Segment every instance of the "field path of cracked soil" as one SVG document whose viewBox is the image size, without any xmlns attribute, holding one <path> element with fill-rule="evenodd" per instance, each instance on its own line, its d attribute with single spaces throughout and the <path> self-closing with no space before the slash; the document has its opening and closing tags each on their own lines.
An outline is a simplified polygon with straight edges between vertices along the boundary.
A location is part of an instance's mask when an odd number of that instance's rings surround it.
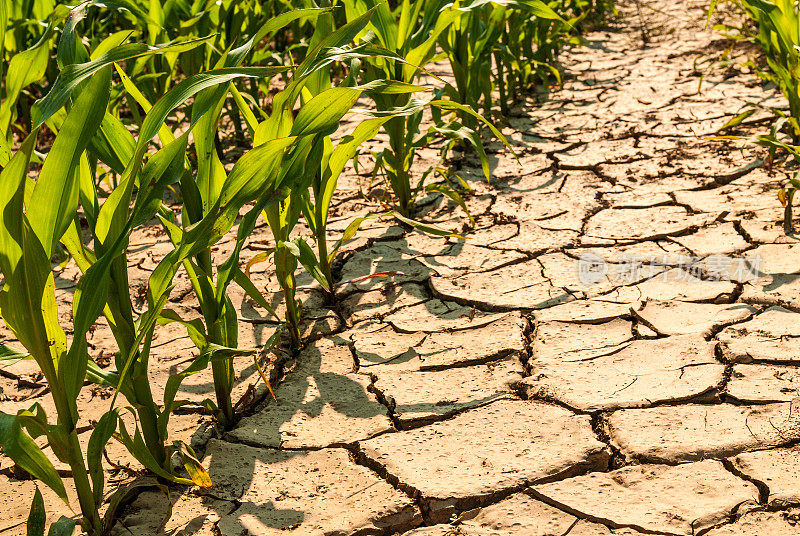
<svg viewBox="0 0 800 536">
<path fill-rule="evenodd" d="M 467 234 L 469 241 L 436 239 L 373 220 L 353 243 L 337 274 L 344 281 L 381 271 L 401 271 L 404 275 L 366 280 L 344 287 L 341 303 L 331 311 L 306 279 L 303 291 L 306 347 L 294 358 L 270 358 L 276 400 L 269 398 L 250 357 L 237 358 L 239 381 L 235 394 L 245 415 L 234 430 L 220 434 L 206 416 L 187 407 L 173 418 L 174 439 L 190 441 L 201 453 L 215 486 L 206 490 L 145 490 L 125 507 L 113 534 L 229 536 L 251 535 L 582 536 L 658 534 L 726 536 L 800 535 L 800 452 L 797 448 L 800 356 L 800 243 L 784 235 L 776 192 L 783 176 L 761 168 L 763 153 L 748 146 L 704 140 L 750 103 L 781 108 L 782 98 L 739 67 L 703 67 L 729 44 L 704 27 L 706 4 L 682 0 L 622 5 L 622 17 L 608 29 L 588 35 L 588 45 L 565 53 L 566 84 L 542 104 L 518 110 L 504 130 L 519 154 L 519 162 L 494 143 L 492 183 L 482 182 L 478 162 L 465 156 L 459 173 L 476 189 L 468 204 L 476 223 L 469 225 L 461 210 L 436 198 L 422 200 L 421 218 Z M 0 456 L 0 535 L 22 534 L 34 484 Z M 180 327 L 163 329 L 153 342 L 154 388 L 158 397 L 168 374 L 186 366 L 195 347 Z M 50 400 L 30 364 L 21 362 L 0 371 L 3 412 Z M 154 227 L 133 234 L 130 257 L 142 285 L 169 243 Z M 242 346 L 259 346 L 277 329 L 264 310 L 232 289 L 243 323 Z M 370 180 L 351 171 L 342 181 L 332 228 L 373 206 L 359 194 Z M 109 392 L 87 386 L 78 402 L 87 414 L 81 438 L 88 441 L 90 422 L 105 411 Z M 108 447 L 109 482 L 132 480 L 139 470 L 118 444 Z M 214 394 L 209 371 L 187 378 L 179 397 L 198 402 Z M 100 364 L 110 366 L 113 341 L 107 326 L 97 325 L 89 340 Z M 187 318 L 196 315 L 188 281 L 180 275 L 171 306 Z M 67 316 L 77 269 L 68 265 L 56 280 Z M 759 111 L 737 130 L 747 136 L 768 128 L 771 114 Z M 269 230 L 262 224 L 248 246 L 246 259 L 270 247 Z M 252 273 L 258 287 L 278 290 L 267 269 Z M 45 493 L 50 518 L 57 518 L 65 507 Z"/>
</svg>

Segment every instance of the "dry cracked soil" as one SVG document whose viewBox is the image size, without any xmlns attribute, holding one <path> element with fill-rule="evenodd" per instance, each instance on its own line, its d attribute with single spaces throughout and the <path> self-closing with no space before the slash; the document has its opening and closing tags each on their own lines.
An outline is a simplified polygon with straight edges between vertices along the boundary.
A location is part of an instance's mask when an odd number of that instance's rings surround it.
<svg viewBox="0 0 800 536">
<path fill-rule="evenodd" d="M 421 201 L 421 218 L 467 234 L 469 240 L 435 239 L 375 220 L 350 244 L 338 274 L 343 281 L 390 269 L 403 274 L 386 279 L 368 279 L 345 287 L 339 305 L 332 311 L 303 276 L 305 346 L 298 355 L 269 358 L 276 399 L 269 398 L 251 359 L 237 358 L 236 398 L 245 417 L 228 433 L 215 429 L 208 416 L 188 405 L 171 420 L 171 438 L 190 442 L 200 453 L 214 483 L 209 489 L 146 489 L 126 503 L 113 533 L 141 536 L 393 535 L 420 536 L 800 535 L 800 453 L 797 449 L 800 394 L 800 243 L 784 235 L 776 192 L 782 176 L 765 169 L 753 147 L 705 139 L 750 103 L 781 108 L 781 97 L 740 66 L 708 66 L 729 43 L 704 27 L 706 2 L 656 0 L 637 4 L 622 2 L 620 18 L 562 56 L 567 80 L 542 103 L 519 106 L 503 127 L 520 160 L 490 146 L 494 180 L 487 186 L 473 157 L 461 158 L 461 173 L 476 190 L 468 202 L 474 226 L 453 205 L 432 197 Z M 0 536 L 22 534 L 34 483 L 0 455 Z M 45 385 L 29 362 L 0 369 L 1 409 L 8 413 L 38 401 L 53 414 Z M 180 327 L 167 327 L 153 340 L 153 391 L 160 397 L 167 376 L 190 363 L 195 347 Z M 155 227 L 137 231 L 131 241 L 132 286 L 142 285 L 170 244 Z M 265 311 L 234 287 L 231 294 L 242 321 L 241 346 L 259 347 L 277 328 Z M 342 181 L 330 227 L 340 230 L 371 205 L 359 193 L 368 180 L 351 171 Z M 109 391 L 87 385 L 81 396 L 83 442 L 108 403 Z M 109 483 L 136 480 L 142 469 L 114 442 L 107 449 Z M 101 366 L 112 366 L 113 339 L 107 326 L 97 324 L 90 335 L 91 348 Z M 178 397 L 197 403 L 214 394 L 209 371 L 187 378 Z M 170 305 L 188 318 L 198 314 L 187 279 L 180 275 Z M 59 301 L 67 321 L 77 270 L 68 264 L 58 275 Z M 261 224 L 247 246 L 245 258 L 270 247 L 269 231 Z M 760 111 L 737 128 L 744 136 L 766 128 L 771 114 Z M 278 290 L 267 266 L 255 266 L 252 278 L 261 289 Z M 49 518 L 71 513 L 45 490 Z M 221 255 L 233 246 L 229 239 L 216 246 Z"/>
</svg>

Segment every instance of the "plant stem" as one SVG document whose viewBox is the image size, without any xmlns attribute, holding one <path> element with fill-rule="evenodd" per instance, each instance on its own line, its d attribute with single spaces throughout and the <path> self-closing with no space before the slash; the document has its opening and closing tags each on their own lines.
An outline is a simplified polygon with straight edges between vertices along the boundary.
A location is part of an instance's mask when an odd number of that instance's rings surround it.
<svg viewBox="0 0 800 536">
<path fill-rule="evenodd" d="M 285 287 L 283 289 L 287 309 L 286 318 L 290 328 L 289 330 L 293 348 L 298 350 L 300 346 L 301 336 L 299 325 L 299 316 L 293 290 Z"/>
<path fill-rule="evenodd" d="M 221 311 L 213 296 L 206 296 L 201 286 L 199 278 L 191 263 L 187 260 L 183 264 L 186 270 L 196 295 L 200 301 L 201 310 L 208 334 L 209 342 L 225 346 L 232 346 L 226 334 L 222 329 L 219 321 Z M 211 364 L 216 401 L 222 417 L 221 422 L 226 429 L 232 426 L 235 420 L 234 410 L 231 399 L 231 395 L 233 368 L 233 358 L 224 360 L 214 361 Z M 207 274 L 211 274 L 212 266 L 211 250 L 207 248 L 198 253 L 195 259 L 199 267 Z"/>
<path fill-rule="evenodd" d="M 335 287 L 330 264 L 328 260 L 328 254 L 326 237 L 327 235 L 325 226 L 322 229 L 318 230 L 318 236 L 316 237 L 318 248 L 318 255 L 320 268 L 328 284 L 327 294 L 328 294 L 330 298 L 335 300 Z"/>
<path fill-rule="evenodd" d="M 222 424 L 226 429 L 230 427 L 234 424 L 235 418 L 231 397 L 233 369 L 233 358 L 211 362 L 212 373 L 217 404 L 222 416 Z M 208 324 L 210 342 L 226 346 L 231 346 L 230 342 L 225 334 L 221 332 L 219 322 L 215 320 L 212 324 Z"/>
<path fill-rule="evenodd" d="M 411 192 L 410 177 L 406 166 L 406 162 L 408 154 L 408 149 L 405 138 L 406 132 L 406 117 L 397 117 L 390 120 L 388 130 L 390 138 L 390 145 L 394 158 L 392 165 L 394 177 L 392 185 L 395 194 L 398 198 L 398 209 L 401 214 L 406 217 L 410 217 L 413 207 L 413 201 L 411 197 Z"/>
<path fill-rule="evenodd" d="M 506 93 L 506 88 L 502 57 L 500 51 L 495 51 L 494 56 L 497 73 L 499 96 L 501 112 L 502 116 L 507 118 L 509 116 L 509 112 Z"/>
<path fill-rule="evenodd" d="M 227 429 L 234 424 L 234 412 L 229 389 L 226 388 L 229 381 L 231 364 L 226 360 L 222 361 L 216 361 L 212 363 L 212 372 L 217 403 L 223 419 L 222 425 Z"/>
<path fill-rule="evenodd" d="M 141 355 L 136 344 L 136 329 L 133 317 L 133 307 L 130 297 L 126 259 L 119 259 L 114 262 L 114 268 L 111 275 L 113 283 L 108 302 L 114 305 L 110 308 L 117 325 L 117 341 L 122 355 L 128 356 L 135 352 L 135 356 L 131 374 L 131 386 L 135 398 L 134 402 L 141 426 L 143 436 L 148 450 L 155 460 L 163 467 L 166 457 L 164 446 L 164 439 L 159 432 L 158 423 L 159 409 L 153 399 L 148 373 L 148 360 L 146 355 Z"/>
<path fill-rule="evenodd" d="M 49 382 L 58 417 L 59 424 L 68 439 L 69 464 L 71 469 L 73 480 L 75 485 L 81 512 L 88 527 L 84 527 L 94 536 L 100 536 L 102 528 L 97 507 L 80 445 L 77 434 L 77 425 L 70 405 L 58 382 Z"/>
<path fill-rule="evenodd" d="M 137 411 L 145 443 L 148 450 L 161 467 L 164 467 L 166 459 L 164 439 L 159 432 L 158 425 L 158 408 L 153 400 L 150 384 L 146 369 L 142 370 L 142 364 L 137 361 L 132 378 L 132 385 L 138 406 Z"/>
</svg>

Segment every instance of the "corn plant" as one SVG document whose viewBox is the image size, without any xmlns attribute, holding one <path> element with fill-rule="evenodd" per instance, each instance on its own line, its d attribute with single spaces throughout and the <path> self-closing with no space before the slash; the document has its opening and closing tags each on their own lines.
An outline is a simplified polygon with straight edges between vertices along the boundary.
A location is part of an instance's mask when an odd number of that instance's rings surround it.
<svg viewBox="0 0 800 536">
<path fill-rule="evenodd" d="M 284 69 L 273 69 L 259 71 L 227 69 L 212 71 L 188 78 L 172 91 L 166 94 L 141 126 L 138 144 L 118 121 L 106 111 L 98 133 L 89 146 L 89 154 L 112 168 L 119 166 L 122 180 L 102 207 L 98 207 L 98 192 L 92 187 L 98 182 L 92 178 L 88 158 L 82 157 L 80 169 L 80 197 L 94 245 L 93 252 L 82 243 L 79 223 L 76 217 L 64 236 L 63 243 L 84 273 L 119 239 L 127 218 L 132 217 L 129 210 L 136 182 L 145 179 L 157 186 L 150 193 L 147 208 L 142 208 L 134 225 L 142 223 L 154 214 L 163 189 L 180 178 L 182 167 L 176 164 L 184 159 L 188 136 L 194 126 L 210 108 L 207 104 L 195 107 L 194 122 L 179 139 L 172 138 L 161 124 L 169 112 L 184 99 L 206 88 L 219 92 L 214 86 L 242 76 L 271 75 Z M 129 366 L 132 372 L 123 380 L 118 374 L 104 372 L 92 363 L 90 367 L 90 378 L 96 382 L 116 386 L 135 409 L 145 449 L 123 432 L 122 440 L 142 463 L 155 472 L 166 472 L 162 477 L 169 478 L 171 453 L 176 449 L 192 463 L 193 454 L 183 445 L 166 445 L 167 425 L 173 402 L 166 399 L 162 408 L 153 400 L 148 375 L 148 357 L 152 331 L 142 331 L 142 326 L 136 322 L 130 291 L 125 255 L 118 255 L 110 262 L 109 275 L 110 286 L 104 313 L 118 346 L 116 357 L 117 371 Z M 80 83 L 80 76 L 74 76 L 76 64 L 70 61 L 88 54 L 77 44 L 73 54 L 62 53 L 63 72 L 51 94 L 56 96 L 60 90 Z M 149 141 L 155 134 L 155 128 L 160 134 L 164 149 L 151 159 L 140 177 L 137 163 L 142 157 Z M 160 48 L 134 45 L 118 48 L 123 52 L 129 49 L 128 55 L 115 55 L 116 61 L 136 59 L 136 50 L 147 50 L 151 55 Z M 103 56 L 96 60 L 81 64 L 82 70 L 94 70 L 112 62 L 110 58 Z M 79 43 L 68 28 L 61 38 L 69 43 Z M 188 44 L 181 44 L 171 49 L 186 49 Z M 140 184 L 137 199 L 142 199 L 143 190 Z M 155 169 L 160 175 L 145 175 Z M 47 97 L 41 106 L 49 104 Z M 218 354 L 223 349 L 215 348 Z"/>
<path fill-rule="evenodd" d="M 315 278 L 329 294 L 333 294 L 333 278 L 329 265 L 339 248 L 328 254 L 326 228 L 328 208 L 341 170 L 363 141 L 373 136 L 388 117 L 375 120 L 364 128 L 359 128 L 340 145 L 341 149 L 333 161 L 333 171 L 329 166 L 332 150 L 331 135 L 339 124 L 331 123 L 328 129 L 316 129 L 317 118 L 329 113 L 340 119 L 348 112 L 364 90 L 375 90 L 388 92 L 417 91 L 415 86 L 380 82 L 367 88 L 346 87 L 354 82 L 349 76 L 340 87 L 332 87 L 330 72 L 319 68 L 335 61 L 343 61 L 352 57 L 354 66 L 364 51 L 344 48 L 366 25 L 375 10 L 370 10 L 333 32 L 333 17 L 327 13 L 317 19 L 317 26 L 310 43 L 311 51 L 298 68 L 286 88 L 274 97 L 271 114 L 259 124 L 250 110 L 243 108 L 256 145 L 284 136 L 304 133 L 312 127 L 315 135 L 305 138 L 293 148 L 282 166 L 282 173 L 297 185 L 279 202 L 263 209 L 263 215 L 271 230 L 276 245 L 273 249 L 255 257 L 248 265 L 273 257 L 277 279 L 283 295 L 286 308 L 286 324 L 294 348 L 300 345 L 300 305 L 296 298 L 295 272 L 299 261 Z M 317 240 L 319 260 L 308 244 L 301 238 L 292 239 L 292 232 L 303 213 Z M 292 112 L 298 98 L 302 104 L 296 116 Z"/>
<path fill-rule="evenodd" d="M 272 115 L 259 124 L 250 108 L 232 86 L 236 102 L 244 116 L 256 147 L 290 138 L 299 140 L 287 148 L 286 158 L 280 163 L 282 180 L 297 184 L 303 178 L 289 170 L 304 166 L 313 138 L 322 124 L 334 130 L 338 121 L 349 109 L 331 99 L 303 106 L 294 119 L 291 110 L 299 94 L 307 86 L 317 87 L 326 76 L 330 63 L 341 57 L 340 46 L 349 42 L 368 20 L 369 13 L 335 32 L 320 31 L 325 37 L 313 46 L 306 59 L 299 65 L 286 89 L 274 97 Z M 280 213 L 282 205 L 265 196 L 240 222 L 235 246 L 231 255 L 214 269 L 210 247 L 182 261 L 199 302 L 208 343 L 227 348 L 236 348 L 238 341 L 237 312 L 227 294 L 227 287 L 235 281 L 255 300 L 274 314 L 267 302 L 238 267 L 241 249 L 253 230 L 260 210 L 267 214 Z M 194 177 L 185 173 L 181 181 L 181 189 L 184 199 L 182 218 L 183 229 L 179 228 L 168 210 L 161 218 L 176 246 L 187 228 L 208 217 L 225 184 L 226 173 L 213 146 L 216 124 L 225 96 L 216 95 L 211 103 L 212 112 L 199 123 L 195 136 L 198 158 L 198 170 Z M 277 234 L 278 247 L 276 269 L 287 303 L 289 332 L 294 343 L 299 343 L 298 313 L 295 309 L 294 284 L 295 256 L 284 257 L 285 250 L 280 229 L 290 230 L 288 223 L 277 225 L 273 219 L 272 227 Z M 235 418 L 231 396 L 235 374 L 232 358 L 212 361 L 217 413 L 225 425 L 232 425 Z M 294 10 L 269 21 L 246 45 L 234 51 L 224 59 L 227 64 L 239 63 L 253 45 L 270 32 L 301 18 L 326 17 L 329 9 Z M 194 106 L 206 106 L 209 95 L 200 94 Z M 286 191 L 300 191 L 301 187 Z"/>
<path fill-rule="evenodd" d="M 479 133 L 465 126 L 455 119 L 445 123 L 441 117 L 441 112 L 451 115 L 455 113 L 484 124 L 510 148 L 502 134 L 484 118 L 468 107 L 456 101 L 437 99 L 422 100 L 413 97 L 408 92 L 390 93 L 374 95 L 377 112 L 394 115 L 383 127 L 389 137 L 389 146 L 380 153 L 375 169 L 384 172 L 395 195 L 394 209 L 405 221 L 412 215 L 416 198 L 423 190 L 424 182 L 432 170 L 426 171 L 416 185 L 412 185 L 410 171 L 417 149 L 428 144 L 437 136 L 448 140 L 443 149 L 445 155 L 454 142 L 465 142 L 474 147 L 481 159 L 484 173 L 489 177 L 488 163 Z M 375 16 L 361 34 L 365 46 L 376 46 L 383 55 L 364 62 L 362 74 L 363 81 L 390 80 L 410 85 L 414 84 L 435 56 L 437 39 L 465 13 L 444 0 L 429 0 L 418 2 L 402 1 L 393 12 L 388 4 L 369 0 L 343 0 L 349 20 L 369 9 L 375 9 Z M 436 109 L 435 124 L 426 132 L 420 132 L 420 126 L 425 108 Z M 457 191 L 440 189 L 463 206 Z"/>
<path fill-rule="evenodd" d="M 770 71 L 758 69 L 759 75 L 777 84 L 789 103 L 789 114 L 779 113 L 779 117 L 772 126 L 769 133 L 760 135 L 754 138 L 753 142 L 769 149 L 770 165 L 774 160 L 778 151 L 783 150 L 793 157 L 796 164 L 800 164 L 800 16 L 795 2 L 791 0 L 733 0 L 729 2 L 746 14 L 756 23 L 758 31 L 757 35 L 745 35 L 762 46 Z M 784 228 L 787 233 L 792 233 L 792 202 L 800 180 L 800 176 L 796 173 L 779 192 L 778 196 L 785 209 L 784 216 Z M 718 2 L 712 2 L 709 11 L 709 20 L 713 13 Z"/>
<path fill-rule="evenodd" d="M 545 57 L 538 59 L 531 57 L 526 59 L 525 52 L 529 52 L 528 56 L 533 56 L 533 47 L 537 47 L 539 56 L 553 52 L 543 50 L 542 39 L 537 43 L 526 30 L 535 25 L 546 28 L 554 27 L 562 33 L 566 26 L 560 16 L 540 0 L 515 1 L 476 0 L 461 7 L 464 14 L 456 19 L 438 41 L 447 56 L 454 75 L 456 91 L 450 93 L 451 98 L 478 111 L 482 101 L 484 115 L 490 116 L 493 102 L 493 91 L 495 84 L 499 91 L 501 109 L 504 115 L 508 115 L 507 100 L 507 88 L 510 77 L 530 78 L 531 65 L 542 67 L 558 75 L 558 71 L 547 62 Z M 480 125 L 475 118 L 467 117 L 464 124 L 476 130 Z M 525 23 L 525 28 L 521 28 L 521 22 Z M 491 66 L 494 59 L 495 69 Z"/>
<path fill-rule="evenodd" d="M 781 90 L 789 103 L 789 113 L 781 123 L 781 127 L 787 127 L 792 145 L 800 145 L 800 16 L 797 11 L 796 3 L 791 0 L 729 0 L 729 3 L 752 19 L 757 27 L 757 34 L 750 34 L 744 28 L 740 29 L 744 37 L 754 41 L 763 49 L 770 71 L 758 69 L 760 76 L 775 83 Z M 709 21 L 719 2 L 711 2 L 709 10 Z M 726 30 L 735 29 L 725 25 Z"/>
<path fill-rule="evenodd" d="M 163 311 L 177 265 L 189 258 L 182 254 L 158 270 L 147 312 L 135 321 L 129 293 L 125 253 L 130 230 L 150 219 L 160 207 L 163 188 L 180 180 L 190 128 L 176 139 L 166 139 L 163 124 L 168 114 L 185 99 L 214 86 L 220 99 L 231 80 L 244 76 L 271 76 L 285 68 L 224 68 L 189 77 L 161 98 L 145 117 L 136 143 L 106 110 L 110 96 L 110 65 L 167 49 L 173 45 L 158 47 L 125 44 L 91 62 L 72 63 L 81 53 L 78 47 L 63 55 L 65 65 L 50 93 L 34 108 L 35 128 L 2 172 L 0 206 L 4 206 L 0 243 L 0 265 L 6 284 L 0 296 L 3 318 L 45 375 L 58 412 L 58 425 L 49 425 L 43 409 L 38 404 L 14 416 L 1 414 L 0 443 L 9 457 L 66 499 L 63 483 L 32 439 L 44 435 L 57 456 L 71 467 L 86 531 L 96 535 L 105 529 L 96 510 L 104 487 L 100 452 L 113 435 L 123 442 L 136 458 L 158 476 L 175 482 L 208 485 L 208 479 L 187 444 L 165 445 L 169 417 L 180 382 L 193 369 L 170 378 L 161 408 L 153 400 L 147 375 L 149 344 L 156 324 L 174 319 Z M 114 386 L 130 402 L 138 424 L 130 435 L 113 404 L 93 432 L 85 461 L 77 441 L 78 412 L 75 402 L 85 379 Z M 60 241 L 64 243 L 83 272 L 74 301 L 73 341 L 68 347 L 63 328 L 58 324 L 50 259 Z M 105 314 L 119 347 L 116 357 L 117 372 L 102 371 L 87 355 L 86 333 L 99 315 Z M 180 239 L 179 244 L 187 250 L 207 248 L 222 235 L 207 226 L 232 226 L 231 214 L 251 199 L 229 189 L 225 211 L 218 200 L 217 209 L 206 221 L 205 233 L 188 246 Z M 97 157 L 111 166 L 124 162 L 121 182 L 100 207 L 88 160 Z M 26 179 L 39 129 L 46 121 L 58 134 L 35 183 Z M 239 352 L 235 349 L 206 342 L 200 359 L 213 362 Z M 94 251 L 82 244 L 76 210 L 82 205 L 94 242 Z M 182 457 L 191 479 L 174 475 L 170 458 L 173 451 Z M 159 132 L 164 147 L 141 165 L 150 141 Z M 114 150 L 112 162 L 105 162 L 109 155 L 92 149 L 103 138 Z M 195 104 L 193 126 L 207 113 L 214 98 L 204 106 Z M 244 172 L 231 188 L 252 184 L 254 172 Z M 66 104 L 63 121 L 52 122 Z M 79 97 L 70 101 L 79 88 Z"/>
<path fill-rule="evenodd" d="M 84 529 L 93 534 L 99 534 L 102 527 L 97 508 L 102 492 L 102 470 L 99 451 L 89 453 L 90 466 L 86 463 L 78 441 L 78 410 L 75 402 L 83 383 L 89 358 L 86 352 L 86 331 L 96 317 L 92 306 L 86 304 L 96 300 L 91 293 L 84 294 L 85 286 L 80 285 L 76 294 L 74 339 L 69 346 L 63 327 L 59 325 L 55 297 L 55 286 L 50 260 L 57 244 L 69 225 L 77 207 L 78 189 L 75 170 L 80 155 L 99 127 L 109 96 L 109 74 L 107 70 L 94 76 L 70 110 L 35 183 L 27 183 L 27 173 L 36 140 L 36 131 L 28 136 L 0 175 L 0 201 L 3 217 L 0 227 L 0 265 L 5 281 L 0 297 L 3 319 L 39 366 L 49 386 L 57 411 L 57 424 L 51 425 L 42 407 L 38 404 L 13 416 L 0 413 L 0 442 L 4 452 L 20 466 L 54 490 L 61 499 L 68 502 L 64 485 L 52 465 L 32 439 L 44 435 L 57 457 L 70 465 L 83 519 Z M 100 448 L 109 439 L 105 425 L 96 429 L 96 443 Z M 30 220 L 26 214 L 37 215 Z"/>
<path fill-rule="evenodd" d="M 789 113 L 787 125 L 791 128 L 790 133 L 794 145 L 800 145 L 800 16 L 797 11 L 796 1 L 788 0 L 741 0 L 737 3 L 758 25 L 758 34 L 755 38 L 764 51 L 771 73 L 762 73 L 778 86 L 788 101 Z M 716 6 L 713 2 L 709 11 L 709 17 Z"/>
<path fill-rule="evenodd" d="M 495 56 L 496 70 L 495 78 L 501 94 L 501 104 L 505 102 L 504 96 L 508 95 L 513 102 L 521 102 L 521 95 L 541 87 L 547 88 L 561 83 L 561 75 L 556 62 L 558 53 L 568 44 L 578 45 L 582 42 L 575 30 L 590 12 L 570 16 L 571 11 L 564 4 L 568 2 L 551 2 L 546 6 L 532 6 L 529 2 L 525 2 L 516 9 L 507 11 L 507 23 Z"/>
<path fill-rule="evenodd" d="M 278 282 L 282 290 L 286 307 L 286 321 L 294 346 L 300 345 L 300 315 L 301 305 L 297 302 L 295 292 L 295 272 L 299 263 L 310 273 L 332 300 L 335 295 L 335 285 L 331 265 L 343 243 L 353 237 L 360 225 L 368 216 L 354 219 L 336 243 L 328 250 L 327 218 L 337 181 L 347 161 L 354 157 L 361 144 L 374 136 L 390 116 L 366 119 L 334 147 L 330 136 L 335 128 L 320 132 L 303 146 L 297 146 L 294 159 L 286 162 L 285 174 L 295 178 L 297 186 L 279 203 L 262 212 L 272 232 L 276 247 L 257 256 L 249 264 L 273 257 Z M 329 107 L 337 106 L 342 116 L 350 110 L 365 88 L 341 86 L 331 87 L 315 96 L 308 98 L 291 126 L 307 121 L 306 112 L 311 113 Z M 302 214 L 311 231 L 317 247 L 316 253 L 303 237 L 292 238 L 292 232 Z M 400 87 L 389 84 L 380 89 L 416 91 L 414 86 Z"/>
</svg>

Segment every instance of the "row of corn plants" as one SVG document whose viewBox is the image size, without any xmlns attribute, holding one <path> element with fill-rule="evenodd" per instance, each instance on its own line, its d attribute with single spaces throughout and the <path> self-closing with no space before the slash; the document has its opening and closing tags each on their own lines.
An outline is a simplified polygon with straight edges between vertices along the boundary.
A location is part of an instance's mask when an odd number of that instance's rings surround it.
<svg viewBox="0 0 800 536">
<path fill-rule="evenodd" d="M 769 149 L 770 166 L 775 163 L 779 153 L 784 153 L 793 161 L 787 168 L 791 176 L 778 195 L 785 208 L 784 227 L 787 233 L 792 233 L 792 204 L 795 193 L 800 187 L 800 171 L 792 171 L 791 167 L 797 168 L 800 163 L 800 16 L 796 2 L 792 0 L 728 0 L 729 4 L 740 14 L 744 14 L 754 27 L 746 25 L 739 26 L 721 25 L 716 29 L 739 39 L 746 39 L 757 44 L 763 52 L 767 64 L 763 67 L 751 62 L 757 73 L 764 79 L 775 84 L 786 98 L 788 105 L 788 113 L 775 109 L 776 119 L 769 132 L 752 139 L 757 144 Z M 717 6 L 717 2 L 712 2 L 709 12 L 710 18 Z M 749 110 L 739 117 L 744 117 L 755 110 Z"/>
<path fill-rule="evenodd" d="M 475 150 L 489 179 L 484 139 L 487 134 L 510 146 L 491 120 L 495 91 L 528 89 L 533 70 L 555 73 L 553 35 L 565 36 L 597 6 L 580 2 L 526 0 L 457 2 L 344 0 L 297 9 L 287 2 L 242 3 L 230 0 L 185 2 L 89 1 L 73 6 L 34 0 L 0 4 L 3 80 L 0 107 L 0 314 L 20 345 L 1 346 L 0 365 L 34 359 L 47 382 L 57 414 L 48 416 L 39 402 L 15 414 L 0 413 L 0 446 L 2 453 L 69 504 L 67 489 L 72 486 L 78 498 L 79 519 L 63 517 L 49 528 L 50 536 L 73 534 L 77 527 L 93 536 L 109 532 L 123 490 L 106 491 L 102 453 L 110 441 L 119 441 L 161 484 L 212 485 L 190 445 L 170 439 L 170 415 L 185 402 L 177 399 L 184 378 L 211 368 L 216 399 L 203 402 L 222 427 L 233 427 L 237 417 L 232 397 L 236 357 L 254 355 L 258 349 L 239 348 L 239 319 L 228 289 L 236 284 L 284 325 L 265 345 L 277 345 L 283 333 L 294 350 L 302 346 L 302 305 L 297 297 L 296 271 L 306 269 L 333 304 L 340 284 L 332 268 L 343 244 L 354 236 L 364 220 L 383 215 L 425 232 L 447 236 L 451 233 L 415 220 L 415 202 L 421 194 L 440 193 L 467 208 L 455 184 L 431 183 L 434 167 L 412 178 L 416 151 L 435 142 L 442 149 L 442 160 L 455 145 Z M 375 156 L 374 175 L 384 177 L 393 192 L 371 214 L 354 218 L 338 237 L 329 231 L 328 218 L 340 176 L 365 143 L 383 131 L 389 140 Z M 165 230 L 172 247 L 148 277 L 145 309 L 134 308 L 127 246 L 132 231 L 155 222 Z M 168 378 L 160 401 L 154 398 L 150 347 L 157 330 L 174 323 L 183 326 L 198 350 L 189 365 Z M 114 392 L 106 412 L 94 423 L 86 449 L 78 439 L 82 416 L 76 400 L 86 384 L 109 386 Z M 53 260 L 66 254 L 81 272 L 68 321 L 58 312 Z M 269 300 L 247 275 L 253 262 L 271 260 L 284 302 L 285 318 L 279 319 Z M 99 321 L 109 325 L 115 343 L 113 366 L 103 368 L 91 357 L 86 336 Z M 167 305 L 180 271 L 189 279 L 200 317 L 185 318 Z M 245 263 L 241 253 L 262 217 L 272 234 L 273 247 Z M 45 532 L 42 495 L 36 490 L 27 531 L 37 536 Z M 231 127 L 243 151 L 229 163 L 219 132 Z M 437 60 L 448 60 L 456 77 L 454 87 L 429 71 Z M 41 446 L 70 467 L 71 486 L 66 485 Z M 340 123 L 357 105 L 364 118 L 341 136 Z M 222 258 L 213 246 L 228 235 L 235 236 L 234 247 Z M 311 236 L 298 236 L 297 226 L 302 219 Z M 166 204 L 166 191 L 178 194 L 179 203 Z"/>
</svg>

